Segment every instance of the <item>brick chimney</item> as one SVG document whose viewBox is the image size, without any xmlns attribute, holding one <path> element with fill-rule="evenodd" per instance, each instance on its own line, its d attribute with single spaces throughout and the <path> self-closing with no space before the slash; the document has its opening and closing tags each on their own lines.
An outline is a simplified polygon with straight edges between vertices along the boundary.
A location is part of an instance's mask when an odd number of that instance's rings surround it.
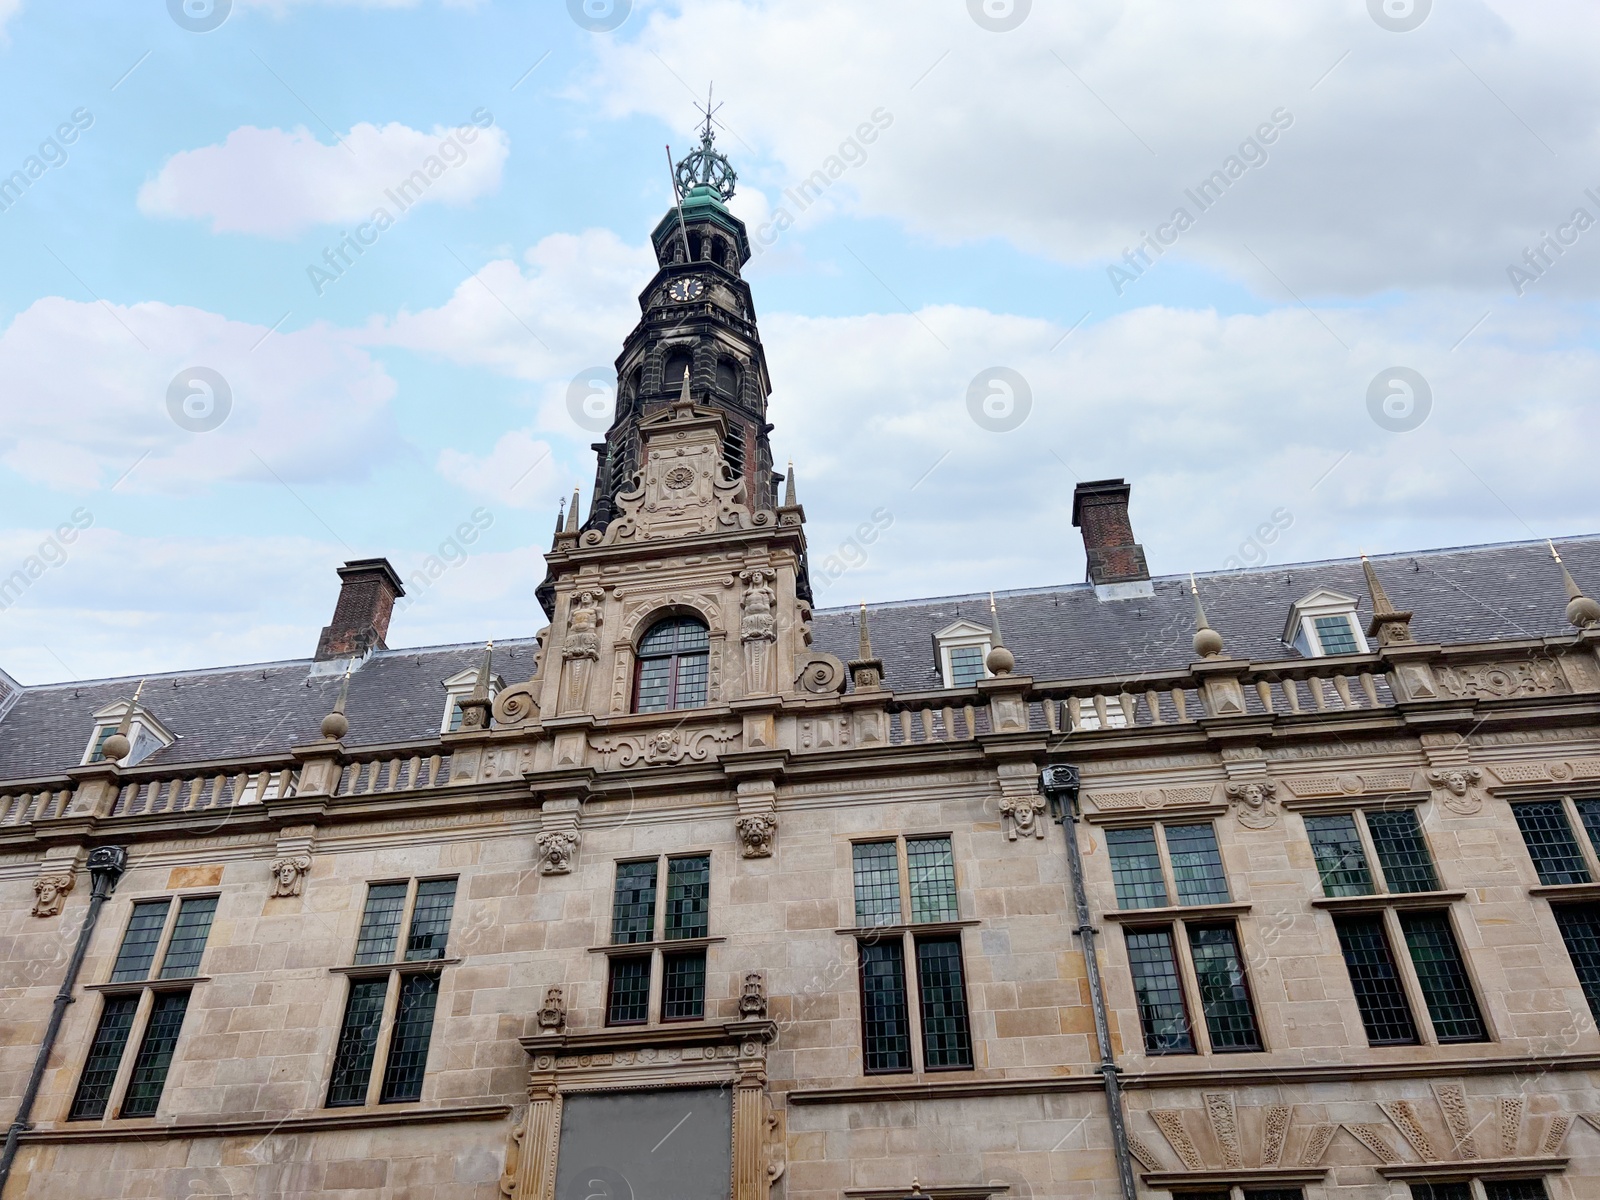
<svg viewBox="0 0 1600 1200">
<path fill-rule="evenodd" d="M 1130 487 L 1121 478 L 1078 483 L 1074 493 L 1072 524 L 1082 529 L 1087 561 L 1087 575 L 1102 599 L 1151 594 L 1150 575 L 1142 546 L 1135 542 L 1128 514 Z"/>
<path fill-rule="evenodd" d="M 401 579 L 385 557 L 350 561 L 338 569 L 342 584 L 331 623 L 321 631 L 315 657 L 317 661 L 363 656 L 373 649 L 386 649 L 385 639 L 395 600 L 405 594 Z"/>
</svg>

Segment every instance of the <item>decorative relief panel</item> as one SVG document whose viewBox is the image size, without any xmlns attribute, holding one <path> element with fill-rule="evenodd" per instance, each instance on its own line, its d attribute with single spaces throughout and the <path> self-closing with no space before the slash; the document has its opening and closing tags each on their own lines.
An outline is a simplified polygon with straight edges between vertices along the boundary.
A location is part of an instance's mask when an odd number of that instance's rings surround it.
<svg viewBox="0 0 1600 1200">
<path fill-rule="evenodd" d="M 1146 808 L 1183 807 L 1214 803 L 1216 792 L 1215 785 L 1207 784 L 1187 787 L 1172 787 L 1091 793 L 1084 798 L 1096 811 L 1105 812 Z"/>
<path fill-rule="evenodd" d="M 1289 777 L 1282 781 L 1296 798 L 1306 799 L 1377 794 L 1392 794 L 1412 790 L 1415 775 L 1409 770 L 1402 770 Z"/>
<path fill-rule="evenodd" d="M 1526 661 L 1461 667 L 1442 666 L 1436 669 L 1436 676 L 1441 691 L 1455 699 L 1485 698 L 1489 699 L 1569 693 L 1571 689 L 1557 666 L 1551 662 Z"/>
<path fill-rule="evenodd" d="M 594 750 L 605 756 L 605 769 L 624 769 L 641 766 L 673 765 L 685 762 L 702 762 L 710 759 L 739 737 L 739 730 L 723 727 L 689 729 L 675 727 L 647 734 L 619 736 L 594 740 L 591 744 Z"/>
</svg>

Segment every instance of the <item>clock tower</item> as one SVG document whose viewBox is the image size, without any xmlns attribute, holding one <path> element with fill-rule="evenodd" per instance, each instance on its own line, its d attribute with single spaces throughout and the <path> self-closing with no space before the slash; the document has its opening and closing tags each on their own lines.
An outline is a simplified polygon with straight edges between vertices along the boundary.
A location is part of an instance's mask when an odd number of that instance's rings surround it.
<svg viewBox="0 0 1600 1200">
<path fill-rule="evenodd" d="M 747 505 L 754 511 L 779 507 L 766 417 L 770 383 L 750 290 L 740 273 L 751 252 L 745 226 L 725 205 L 734 192 L 736 173 L 716 147 L 712 119 L 707 116 L 699 146 L 675 165 L 676 200 L 651 235 L 659 269 L 640 295 L 641 319 L 626 339 L 618 359 L 615 417 L 603 443 L 596 443 L 597 473 L 584 530 L 602 529 L 618 515 L 617 495 L 627 490 L 643 463 L 640 424 L 661 413 L 683 393 L 686 376 L 695 405 L 719 412 L 726 426 L 721 452 L 731 476 L 744 484 Z"/>
</svg>

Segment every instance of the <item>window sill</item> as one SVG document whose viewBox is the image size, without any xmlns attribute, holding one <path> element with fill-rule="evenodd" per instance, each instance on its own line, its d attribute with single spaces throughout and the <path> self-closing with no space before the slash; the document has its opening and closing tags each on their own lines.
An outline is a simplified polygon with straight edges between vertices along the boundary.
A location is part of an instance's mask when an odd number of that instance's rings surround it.
<svg viewBox="0 0 1600 1200">
<path fill-rule="evenodd" d="M 1382 1178 L 1403 1181 L 1435 1182 L 1475 1179 L 1525 1178 L 1557 1173 L 1566 1169 L 1568 1157 L 1534 1157 L 1465 1160 L 1441 1163 L 1376 1164 L 1374 1168 Z"/>
<path fill-rule="evenodd" d="M 941 933 L 958 932 L 962 929 L 980 925 L 981 921 L 974 919 L 952 921 L 881 925 L 866 927 L 839 928 L 835 931 L 838 935 L 862 938 L 874 936 L 897 936 L 906 933 Z"/>
<path fill-rule="evenodd" d="M 420 973 L 436 973 L 445 966 L 460 964 L 463 960 L 458 957 L 417 960 L 329 967 L 329 972 L 354 977 L 377 977 L 386 975 L 394 971 L 413 974 Z"/>
<path fill-rule="evenodd" d="M 1318 897 L 1310 900 L 1313 907 L 1336 912 L 1362 912 L 1379 911 L 1386 908 L 1407 909 L 1435 908 L 1465 899 L 1465 891 L 1426 891 L 1428 892 L 1380 893 L 1360 896 Z"/>
<path fill-rule="evenodd" d="M 1529 889 L 1529 895 L 1533 897 L 1542 897 L 1552 901 L 1561 900 L 1600 900 L 1600 883 L 1592 883 L 1553 885 L 1540 885 Z"/>
<path fill-rule="evenodd" d="M 1177 919 L 1198 920 L 1236 916 L 1248 913 L 1253 906 L 1248 902 L 1230 902 L 1216 904 L 1169 906 L 1139 909 L 1120 909 L 1107 911 L 1102 914 L 1103 919 L 1120 923 L 1167 922 Z"/>
<path fill-rule="evenodd" d="M 712 937 L 676 939 L 602 945 L 588 948 L 589 953 L 617 957 L 646 956 L 658 949 L 668 952 L 687 951 L 706 948 L 715 943 L 726 942 L 726 937 Z"/>
<path fill-rule="evenodd" d="M 183 990 L 194 984 L 210 982 L 212 977 L 199 975 L 178 978 L 134 980 L 84 985 L 84 991 L 106 993 L 135 992 L 146 988 L 157 991 Z"/>
<path fill-rule="evenodd" d="M 1247 1187 L 1260 1184 L 1301 1185 L 1321 1183 L 1327 1176 L 1327 1167 L 1290 1167 L 1286 1168 L 1238 1168 L 1215 1170 L 1142 1172 L 1140 1177 L 1147 1186 L 1156 1190 L 1169 1190 L 1209 1185 L 1220 1188 L 1235 1184 Z"/>
</svg>

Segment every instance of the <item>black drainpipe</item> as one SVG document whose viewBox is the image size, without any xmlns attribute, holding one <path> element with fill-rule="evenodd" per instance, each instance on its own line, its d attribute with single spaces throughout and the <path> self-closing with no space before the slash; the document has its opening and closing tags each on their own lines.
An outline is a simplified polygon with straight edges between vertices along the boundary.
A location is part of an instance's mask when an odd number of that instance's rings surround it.
<svg viewBox="0 0 1600 1200">
<path fill-rule="evenodd" d="M 92 879 L 92 890 L 86 915 L 62 984 L 56 996 L 47 1028 L 15 1119 L 8 1128 L 3 1152 L 0 1156 L 0 1195 L 4 1192 L 19 1146 L 20 1135 L 29 1127 L 32 1108 L 67 1007 L 72 1002 L 76 981 L 101 909 L 126 868 L 126 850 L 119 846 L 97 847 L 89 853 L 87 867 Z"/>
<path fill-rule="evenodd" d="M 1077 925 L 1076 932 L 1081 940 L 1099 1051 L 1099 1069 L 1102 1074 L 1123 1200 L 1137 1200 L 1137 1191 L 1127 1132 L 1119 1071 L 1112 1046 L 1093 927 L 1084 883 L 1082 859 L 1077 837 L 1080 772 L 1075 765 L 1056 765 L 1045 768 L 1041 775 L 1041 786 L 1065 832 Z"/>
</svg>

